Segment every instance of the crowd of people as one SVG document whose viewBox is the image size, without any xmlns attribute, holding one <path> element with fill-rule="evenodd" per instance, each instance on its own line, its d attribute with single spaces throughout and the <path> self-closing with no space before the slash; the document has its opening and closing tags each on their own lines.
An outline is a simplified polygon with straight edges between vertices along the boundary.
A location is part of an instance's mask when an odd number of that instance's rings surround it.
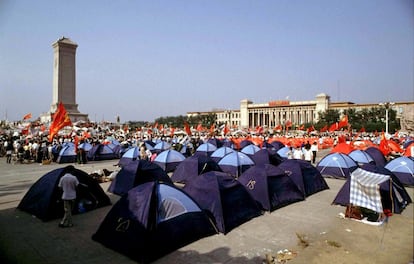
<svg viewBox="0 0 414 264">
<path fill-rule="evenodd" d="M 143 131 L 139 131 L 127 133 L 122 130 L 97 128 L 89 129 L 70 130 L 67 134 L 56 136 L 51 143 L 46 136 L 39 135 L 27 137 L 27 136 L 12 134 L 0 134 L 0 156 L 6 156 L 6 163 L 30 163 L 34 162 L 41 163 L 45 161 L 55 161 L 63 144 L 67 142 L 72 142 L 77 146 L 81 143 L 90 143 L 91 145 L 102 144 L 108 144 L 113 142 L 117 142 L 125 149 L 135 146 L 140 147 L 140 156 L 144 159 L 150 159 L 153 153 L 145 147 L 144 143 L 150 141 L 155 142 L 164 141 L 171 144 L 171 148 L 180 151 L 185 146 L 185 155 L 190 156 L 195 152 L 199 145 L 209 141 L 212 138 L 219 138 L 223 141 L 230 141 L 237 149 L 239 143 L 246 139 L 250 139 L 256 144 L 262 147 L 264 143 L 278 140 L 290 148 L 287 158 L 302 159 L 315 164 L 318 150 L 322 148 L 328 148 L 333 147 L 340 141 L 349 141 L 361 140 L 374 142 L 378 141 L 379 135 L 372 133 L 367 133 L 354 135 L 349 133 L 326 133 L 313 135 L 305 134 L 296 134 L 292 132 L 272 135 L 266 134 L 262 134 L 258 135 L 246 133 L 240 134 L 229 134 L 225 136 L 213 135 L 209 133 L 198 133 L 189 137 L 186 133 L 181 133 L 170 135 L 143 133 Z M 76 147 L 77 155 L 78 153 L 77 162 L 86 164 L 87 160 L 85 149 Z"/>
</svg>

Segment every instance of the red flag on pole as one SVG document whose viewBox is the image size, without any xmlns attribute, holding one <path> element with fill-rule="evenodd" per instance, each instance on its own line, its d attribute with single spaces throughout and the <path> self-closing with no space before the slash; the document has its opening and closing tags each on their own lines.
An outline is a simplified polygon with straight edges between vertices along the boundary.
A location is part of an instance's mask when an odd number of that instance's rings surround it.
<svg viewBox="0 0 414 264">
<path fill-rule="evenodd" d="M 214 133 L 215 127 L 215 126 L 213 123 L 210 128 L 210 133 Z"/>
<path fill-rule="evenodd" d="M 201 132 L 203 129 L 201 122 L 200 125 L 199 123 L 196 130 L 199 132 Z"/>
<path fill-rule="evenodd" d="M 73 124 L 72 123 L 64 106 L 61 101 L 58 106 L 56 111 L 53 116 L 53 120 L 49 130 L 49 142 L 51 142 L 56 134 L 57 134 L 59 130 L 66 126 L 70 126 Z"/>
<path fill-rule="evenodd" d="M 381 137 L 381 138 L 379 146 L 380 151 L 382 152 L 384 156 L 387 156 L 391 151 L 388 145 L 388 144 L 387 140 L 383 131 L 382 130 Z"/>
<path fill-rule="evenodd" d="M 348 116 L 346 115 L 339 121 L 338 125 L 338 129 L 340 129 L 340 128 L 348 126 Z"/>
<path fill-rule="evenodd" d="M 338 123 L 336 123 L 338 122 L 334 123 L 331 125 L 330 126 L 328 130 L 329 132 L 333 132 L 337 130 L 338 130 Z"/>
<path fill-rule="evenodd" d="M 24 115 L 23 120 L 31 119 L 32 118 L 32 114 L 31 113 L 27 113 L 29 114 Z"/>
<path fill-rule="evenodd" d="M 186 122 L 184 122 L 184 127 L 186 132 L 188 136 L 191 136 L 192 135 L 191 130 L 188 123 Z"/>
<path fill-rule="evenodd" d="M 226 124 L 223 130 L 224 135 L 228 135 L 226 134 L 229 133 L 229 129 L 227 125 Z"/>
</svg>

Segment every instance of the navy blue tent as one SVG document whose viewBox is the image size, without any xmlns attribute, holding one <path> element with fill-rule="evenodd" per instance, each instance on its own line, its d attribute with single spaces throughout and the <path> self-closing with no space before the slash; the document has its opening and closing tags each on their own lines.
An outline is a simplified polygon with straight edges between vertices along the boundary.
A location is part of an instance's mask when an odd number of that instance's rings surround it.
<svg viewBox="0 0 414 264">
<path fill-rule="evenodd" d="M 221 171 L 221 170 L 217 163 L 209 157 L 204 155 L 195 155 L 187 158 L 180 163 L 176 168 L 171 177 L 172 182 L 185 183 L 191 179 L 196 177 L 200 174 L 205 173 L 211 171 Z"/>
<path fill-rule="evenodd" d="M 237 151 L 230 147 L 223 146 L 221 147 L 216 149 L 210 156 L 214 161 L 219 162 L 222 158 L 228 154 Z"/>
<path fill-rule="evenodd" d="M 379 183 L 379 189 L 381 206 L 385 212 L 386 209 L 391 212 L 400 214 L 412 201 L 403 185 L 393 173 L 382 167 L 371 164 L 366 164 L 359 168 L 353 171 L 337 194 L 332 204 L 346 206 L 352 203 L 357 206 L 361 206 L 351 201 L 351 181 L 353 177 L 367 176 L 374 180 L 381 177 L 388 176 L 388 180 Z M 378 207 L 378 205 L 374 203 L 376 199 L 372 199 L 369 205 Z M 370 192 L 367 191 L 365 195 L 366 196 L 365 200 L 369 199 Z M 364 190 L 371 190 L 367 186 Z M 354 189 L 353 191 L 354 195 L 356 192 Z M 357 185 L 362 185 L 361 183 Z"/>
<path fill-rule="evenodd" d="M 218 147 L 215 145 L 211 143 L 204 143 L 200 145 L 199 145 L 196 150 L 196 153 L 199 154 L 210 156 Z"/>
<path fill-rule="evenodd" d="M 414 160 L 410 159 L 409 157 L 401 156 L 389 161 L 385 166 L 385 168 L 389 170 L 395 174 L 401 182 L 403 184 L 409 186 L 414 186 Z"/>
<path fill-rule="evenodd" d="M 251 194 L 256 201 L 261 205 L 263 210 L 272 211 L 282 207 L 305 199 L 305 195 L 303 193 L 293 181 L 282 169 L 270 164 L 266 164 L 262 165 L 257 165 L 250 168 L 243 173 L 237 180 L 242 183 Z"/>
<path fill-rule="evenodd" d="M 118 163 L 118 165 L 122 167 L 123 166 L 134 160 L 139 159 L 140 154 L 140 150 L 139 147 L 131 147 L 122 155 Z"/>
<path fill-rule="evenodd" d="M 132 189 L 117 202 L 108 213 L 92 238 L 94 240 L 141 263 L 148 263 L 201 238 L 218 233 L 211 220 L 207 215 L 191 197 L 177 187 L 161 183 L 153 182 L 145 183 L 137 186 Z"/>
<path fill-rule="evenodd" d="M 261 149 L 252 154 L 247 154 L 253 161 L 255 164 L 256 165 L 270 164 L 270 155 L 268 150 L 266 149 Z"/>
<path fill-rule="evenodd" d="M 375 165 L 379 166 L 384 167 L 387 162 L 385 157 L 379 148 L 377 147 L 371 146 L 373 147 L 369 147 L 364 150 L 367 153 L 372 157 L 375 163 Z"/>
<path fill-rule="evenodd" d="M 223 142 L 219 139 L 214 137 L 213 138 L 209 138 L 206 143 L 210 143 L 214 145 L 218 148 L 222 147 L 223 146 Z"/>
<path fill-rule="evenodd" d="M 91 161 L 109 160 L 118 158 L 118 156 L 108 145 L 102 144 L 96 144 L 88 151 L 87 155 L 87 159 Z"/>
<path fill-rule="evenodd" d="M 251 167 L 255 165 L 254 161 L 247 155 L 241 152 L 237 151 L 235 151 L 224 156 L 218 163 L 218 164 L 223 172 L 227 172 L 231 174 L 236 178 L 241 175 L 244 171 Z"/>
<path fill-rule="evenodd" d="M 336 152 L 327 155 L 322 158 L 318 163 L 316 167 L 320 172 L 324 176 L 336 178 L 344 178 L 342 179 L 348 178 L 351 172 L 357 168 L 358 168 L 358 164 L 351 158 L 346 154 Z"/>
<path fill-rule="evenodd" d="M 276 140 L 275 140 L 270 143 L 270 144 L 275 147 L 276 150 L 278 150 L 286 146 L 280 141 Z"/>
<path fill-rule="evenodd" d="M 158 165 L 168 173 L 168 172 L 172 172 L 175 170 L 179 163 L 183 161 L 186 157 L 181 153 L 177 151 L 172 149 L 168 149 L 161 152 L 157 155 L 153 161 L 155 163 Z"/>
<path fill-rule="evenodd" d="M 375 162 L 371 155 L 364 151 L 365 150 L 356 149 L 352 151 L 347 155 L 351 158 L 359 165 L 368 164 L 366 163 L 371 163 L 375 164 Z"/>
<path fill-rule="evenodd" d="M 306 197 L 323 190 L 329 189 L 329 187 L 321 174 L 312 164 L 308 162 L 303 160 L 293 159 L 286 159 L 278 165 L 278 169 L 279 168 L 289 175 Z"/>
<path fill-rule="evenodd" d="M 64 143 L 62 146 L 62 147 L 59 152 L 56 162 L 61 164 L 62 163 L 75 163 L 77 158 L 77 154 L 75 150 L 75 146 L 74 143 L 70 142 L 71 143 Z"/>
<path fill-rule="evenodd" d="M 19 204 L 16 208 L 29 213 L 44 221 L 55 219 L 62 217 L 64 213 L 63 208 L 63 202 L 61 198 L 62 194 L 62 190 L 58 186 L 60 178 L 66 173 L 67 167 L 52 170 L 44 175 L 32 185 Z M 74 214 L 80 213 L 85 210 L 88 211 L 112 204 L 110 200 L 97 181 L 96 181 L 85 172 L 76 168 L 72 173 L 82 185 L 78 185 L 76 205 L 82 203 L 84 208 L 78 211 L 79 206 L 74 206 Z"/>
<path fill-rule="evenodd" d="M 245 140 L 242 140 L 239 144 L 240 149 L 238 150 L 240 150 L 249 145 L 254 144 L 251 140 L 247 139 L 243 139 Z"/>
<path fill-rule="evenodd" d="M 241 183 L 225 172 L 211 171 L 210 172 L 204 173 L 193 179 L 187 182 L 183 189 L 187 193 L 197 201 L 201 208 L 210 212 L 212 216 L 214 216 L 216 226 L 219 231 L 225 234 L 227 233 L 236 227 L 248 221 L 253 218 L 261 215 L 262 211 L 259 205 Z"/>
<path fill-rule="evenodd" d="M 164 170 L 156 164 L 153 163 L 146 160 L 134 160 L 123 166 L 116 176 L 112 181 L 108 189 L 109 192 L 119 195 L 124 195 L 131 189 L 136 186 L 140 184 L 152 181 L 159 181 L 167 183 L 172 185 L 173 183 L 170 178 Z"/>
</svg>

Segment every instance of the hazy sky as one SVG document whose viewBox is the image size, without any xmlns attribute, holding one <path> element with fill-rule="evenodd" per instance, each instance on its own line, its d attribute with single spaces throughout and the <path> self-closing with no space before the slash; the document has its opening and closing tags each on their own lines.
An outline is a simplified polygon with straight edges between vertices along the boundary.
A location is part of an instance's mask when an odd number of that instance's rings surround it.
<svg viewBox="0 0 414 264">
<path fill-rule="evenodd" d="M 66 1 L 0 0 L 0 119 L 19 120 L 27 113 L 32 113 L 34 118 L 49 110 L 52 102 L 53 55 L 52 43 L 64 35 L 78 44 L 76 59 L 76 96 L 80 112 L 89 114 L 89 119 L 115 121 L 118 114 L 122 122 L 133 120 L 153 121 L 157 117 L 182 115 L 195 111 L 209 111 L 215 108 L 238 109 L 241 99 L 249 99 L 256 103 L 263 103 L 273 100 L 314 100 L 316 95 L 323 92 L 331 96 L 331 101 L 351 101 L 357 103 L 370 103 L 390 101 L 414 101 L 414 8 L 412 0 L 254 0 L 228 0 L 102 1 L 70 0 Z"/>
</svg>

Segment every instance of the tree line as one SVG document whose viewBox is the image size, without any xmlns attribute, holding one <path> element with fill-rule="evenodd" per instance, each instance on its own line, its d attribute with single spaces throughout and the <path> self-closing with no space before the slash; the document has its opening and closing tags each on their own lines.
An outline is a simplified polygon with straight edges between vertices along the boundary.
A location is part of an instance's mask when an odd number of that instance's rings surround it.
<svg viewBox="0 0 414 264">
<path fill-rule="evenodd" d="M 340 120 L 341 116 L 346 115 L 348 116 L 348 122 L 350 125 L 350 129 L 358 131 L 364 130 L 368 132 L 380 131 L 385 130 L 386 112 L 385 108 L 381 107 L 373 107 L 368 109 L 357 110 L 354 108 L 349 108 L 342 112 L 335 109 L 330 109 L 323 112 L 319 112 L 319 120 L 315 123 L 312 122 L 304 124 L 296 124 L 297 126 L 304 125 L 305 129 L 313 126 L 318 131 L 327 126 L 328 127 L 332 124 Z M 177 128 L 182 128 L 187 123 L 189 126 L 196 127 L 200 124 L 206 128 L 210 128 L 213 124 L 216 128 L 222 125 L 217 123 L 217 117 L 215 113 L 213 113 L 206 115 L 200 115 L 188 117 L 183 115 L 160 117 L 154 120 L 154 122 L 142 121 L 131 121 L 127 122 L 130 128 L 136 128 L 152 126 L 155 124 Z M 400 129 L 400 123 L 397 117 L 397 112 L 392 109 L 388 109 L 388 117 L 389 131 L 392 133 Z"/>
</svg>

